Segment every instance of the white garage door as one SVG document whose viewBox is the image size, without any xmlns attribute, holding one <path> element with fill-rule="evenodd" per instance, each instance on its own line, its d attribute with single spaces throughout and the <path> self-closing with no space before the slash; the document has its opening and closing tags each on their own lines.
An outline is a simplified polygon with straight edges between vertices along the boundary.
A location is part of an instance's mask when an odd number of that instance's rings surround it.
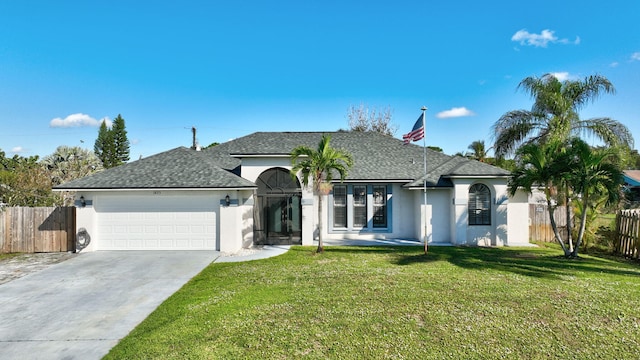
<svg viewBox="0 0 640 360">
<path fill-rule="evenodd" d="M 216 250 L 216 216 L 214 204 L 216 200 L 213 196 L 193 195 L 165 196 L 152 195 L 124 196 L 115 196 L 100 196 L 95 203 L 95 208 L 98 218 L 98 238 L 97 249 L 102 250 Z"/>
</svg>

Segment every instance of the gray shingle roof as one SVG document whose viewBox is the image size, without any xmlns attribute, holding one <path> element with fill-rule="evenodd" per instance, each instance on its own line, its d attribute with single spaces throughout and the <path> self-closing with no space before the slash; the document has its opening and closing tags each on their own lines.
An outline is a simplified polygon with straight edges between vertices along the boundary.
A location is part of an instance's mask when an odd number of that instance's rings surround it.
<svg viewBox="0 0 640 360">
<path fill-rule="evenodd" d="M 206 150 L 221 167 L 231 170 L 240 166 L 240 158 L 244 156 L 287 156 L 293 148 L 299 145 L 306 145 L 315 149 L 323 134 L 331 134 L 331 147 L 343 149 L 353 155 L 354 165 L 348 173 L 347 180 L 356 181 L 406 181 L 412 183 L 418 179 L 421 187 L 424 176 L 423 147 L 412 144 L 405 145 L 402 140 L 375 132 L 348 132 L 258 132 L 228 142 Z M 450 156 L 443 153 L 427 149 L 428 183 L 432 186 L 451 186 L 451 182 L 445 177 L 450 176 L 507 176 L 510 172 L 497 167 L 460 157 Z"/>
<path fill-rule="evenodd" d="M 353 156 L 354 164 L 348 173 L 347 181 L 386 181 L 403 182 L 405 187 L 421 187 L 425 178 L 423 159 L 424 149 L 420 146 L 412 144 L 405 145 L 402 140 L 375 132 L 346 132 L 257 132 L 199 152 L 182 147 L 171 150 L 57 186 L 57 190 L 104 189 L 196 188 L 254 188 L 255 184 L 238 176 L 242 157 L 255 156 L 288 156 L 292 149 L 302 144 L 315 149 L 324 133 L 331 135 L 331 146 L 347 151 Z M 460 157 L 450 156 L 443 153 L 427 149 L 427 181 L 429 186 L 446 187 L 453 186 L 449 178 L 455 176 L 481 177 L 486 176 L 508 176 L 509 172 L 497 167 Z"/>
<path fill-rule="evenodd" d="M 181 147 L 110 169 L 54 187 L 57 190 L 106 189 L 143 189 L 166 188 L 202 189 L 211 188 L 254 188 L 255 184 L 217 166 L 216 162 L 203 152 L 198 152 L 184 147 Z"/>
</svg>

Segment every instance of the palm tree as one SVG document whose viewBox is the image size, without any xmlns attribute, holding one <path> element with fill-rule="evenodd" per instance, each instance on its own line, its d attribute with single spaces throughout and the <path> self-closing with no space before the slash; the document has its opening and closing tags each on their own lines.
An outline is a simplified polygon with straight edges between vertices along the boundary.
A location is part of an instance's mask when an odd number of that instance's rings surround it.
<svg viewBox="0 0 640 360">
<path fill-rule="evenodd" d="M 570 256 L 577 257 L 579 248 L 584 238 L 587 221 L 588 210 L 596 206 L 599 198 L 606 198 L 605 204 L 609 205 L 617 203 L 620 197 L 620 191 L 623 180 L 623 173 L 618 165 L 617 152 L 612 149 L 593 149 L 586 143 L 578 138 L 573 138 L 570 144 L 570 149 L 560 161 L 567 163 L 571 171 L 569 175 L 571 189 L 580 202 L 581 216 L 576 244 Z"/>
<path fill-rule="evenodd" d="M 339 175 L 341 183 L 346 177 L 349 169 L 353 163 L 352 155 L 340 149 L 335 149 L 330 146 L 330 135 L 324 134 L 321 139 L 316 150 L 304 145 L 298 146 L 291 151 L 291 159 L 292 167 L 291 172 L 292 176 L 296 176 L 301 171 L 303 187 L 307 187 L 311 181 L 313 193 L 318 199 L 318 240 L 319 240 L 317 252 L 322 253 L 324 249 L 322 237 L 322 202 L 323 196 L 328 194 L 331 189 L 331 183 L 336 173 Z"/>
<path fill-rule="evenodd" d="M 520 83 L 518 87 L 531 95 L 534 100 L 531 110 L 518 110 L 506 112 L 494 125 L 493 129 L 495 141 L 494 148 L 497 157 L 504 156 L 515 152 L 519 145 L 530 143 L 544 143 L 554 139 L 561 141 L 567 141 L 570 137 L 582 135 L 591 135 L 601 140 L 608 146 L 621 145 L 633 148 L 633 138 L 627 127 L 618 121 L 604 117 L 581 120 L 578 113 L 587 103 L 592 102 L 603 93 L 615 93 L 615 89 L 609 80 L 599 75 L 588 76 L 583 80 L 566 80 L 561 82 L 553 74 L 546 74 L 541 77 L 527 77 Z"/>
<path fill-rule="evenodd" d="M 550 142 L 552 143 L 540 145 L 531 143 L 521 146 L 517 152 L 518 163 L 509 180 L 508 187 L 511 196 L 514 196 L 518 189 L 522 188 L 529 193 L 534 189 L 538 189 L 544 192 L 552 228 L 556 239 L 563 249 L 565 256 L 567 256 L 573 251 L 566 244 L 559 232 L 558 227 L 554 215 L 556 209 L 559 205 L 558 196 L 558 188 L 557 184 L 561 182 L 563 175 L 570 171 L 566 162 L 557 161 L 559 150 L 562 144 L 558 142 Z"/>
<path fill-rule="evenodd" d="M 482 140 L 476 140 L 478 141 L 473 141 L 467 148 L 473 152 L 467 154 L 467 156 L 473 159 L 481 162 L 485 162 L 487 154 L 487 150 L 486 150 L 484 141 Z"/>
<path fill-rule="evenodd" d="M 43 158 L 42 164 L 49 173 L 51 178 L 51 183 L 55 186 L 76 179 L 81 178 L 103 169 L 101 160 L 96 156 L 94 152 L 89 150 L 78 147 L 63 146 L 59 146 L 54 153 Z M 69 204 L 73 199 L 73 193 L 63 193 L 63 204 Z"/>
</svg>

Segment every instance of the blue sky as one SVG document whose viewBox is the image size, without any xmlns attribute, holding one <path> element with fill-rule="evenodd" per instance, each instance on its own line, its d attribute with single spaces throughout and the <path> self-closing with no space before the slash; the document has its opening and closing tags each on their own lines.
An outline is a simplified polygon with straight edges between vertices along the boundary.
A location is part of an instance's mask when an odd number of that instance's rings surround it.
<svg viewBox="0 0 640 360">
<path fill-rule="evenodd" d="M 626 124 L 640 142 L 640 37 L 636 26 L 640 3 L 633 1 L 545 1 L 530 2 L 476 1 L 123 1 L 0 1 L 0 148 L 9 155 L 50 155 L 58 145 L 82 146 L 92 150 L 101 118 L 110 120 L 121 114 L 126 122 L 133 160 L 180 146 L 191 146 L 191 126 L 197 127 L 199 143 L 223 142 L 257 131 L 332 131 L 348 127 L 347 108 L 364 104 L 376 109 L 392 108 L 398 139 L 413 126 L 423 105 L 427 107 L 427 144 L 442 147 L 447 154 L 466 151 L 469 144 L 477 139 L 492 144 L 491 126 L 505 111 L 531 108 L 530 97 L 516 89 L 522 78 L 552 73 L 573 79 L 599 73 L 612 81 L 618 93 L 604 96 L 581 112 L 583 118 L 607 116 Z"/>
</svg>

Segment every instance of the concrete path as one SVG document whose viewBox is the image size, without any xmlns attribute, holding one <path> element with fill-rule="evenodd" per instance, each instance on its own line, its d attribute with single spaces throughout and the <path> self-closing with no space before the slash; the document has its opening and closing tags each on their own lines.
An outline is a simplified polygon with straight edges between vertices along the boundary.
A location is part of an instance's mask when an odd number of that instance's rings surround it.
<svg viewBox="0 0 640 360">
<path fill-rule="evenodd" d="M 99 359 L 103 356 L 166 299 L 219 256 L 219 252 L 203 251 L 181 251 L 177 252 L 161 251 L 100 251 L 85 253 L 37 272 L 0 285 L 0 359 Z"/>
<path fill-rule="evenodd" d="M 247 261 L 268 258 L 285 253 L 291 246 L 266 246 L 255 249 L 244 249 L 236 254 L 222 254 L 212 251 L 102 251 L 83 253 L 57 264 L 0 285 L 0 359 L 100 359 L 165 300 L 212 262 L 230 262 Z M 421 245 L 414 240 L 388 240 L 325 241 L 326 246 L 339 245 Z"/>
</svg>

